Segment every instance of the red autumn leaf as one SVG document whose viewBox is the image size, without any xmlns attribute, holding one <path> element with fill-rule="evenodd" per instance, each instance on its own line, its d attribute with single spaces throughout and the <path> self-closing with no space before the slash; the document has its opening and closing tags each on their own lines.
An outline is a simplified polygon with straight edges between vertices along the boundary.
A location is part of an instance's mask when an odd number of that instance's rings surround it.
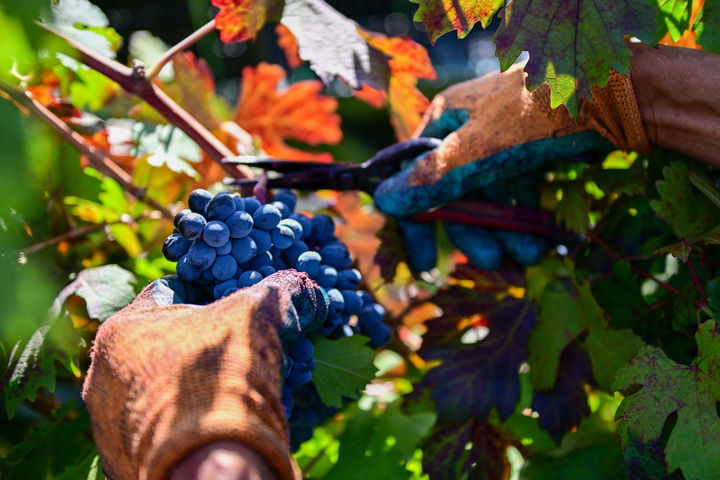
<svg viewBox="0 0 720 480">
<path fill-rule="evenodd" d="M 297 40 L 290 30 L 282 24 L 277 24 L 275 30 L 278 37 L 277 43 L 284 53 L 289 67 L 293 69 L 300 67 L 305 62 L 299 56 Z"/>
<path fill-rule="evenodd" d="M 271 156 L 282 158 L 302 160 L 333 161 L 329 153 L 311 153 L 291 147 L 285 143 L 286 139 L 298 140 L 312 145 L 337 143 L 341 140 L 340 117 L 336 114 L 337 102 L 334 98 L 319 94 L 323 87 L 320 81 L 312 80 L 297 82 L 290 85 L 282 92 L 278 90 L 278 83 L 285 78 L 285 71 L 280 66 L 261 63 L 256 68 L 248 67 L 244 68 L 240 95 L 234 118 L 235 122 L 250 133 L 260 138 L 263 150 Z"/>
<path fill-rule="evenodd" d="M 212 5 L 221 8 L 215 18 L 215 24 L 220 33 L 221 40 L 226 43 L 243 41 L 253 39 L 264 24 L 267 18 L 268 7 L 272 0 L 212 0 Z"/>
<path fill-rule="evenodd" d="M 413 20 L 424 22 L 432 43 L 434 44 L 438 37 L 453 30 L 457 30 L 459 38 L 464 38 L 478 21 L 485 29 L 499 8 L 505 4 L 504 0 L 410 0 L 419 5 Z"/>
<path fill-rule="evenodd" d="M 406 140 L 411 136 L 420 122 L 422 115 L 429 105 L 429 100 L 416 88 L 417 78 L 430 79 L 436 79 L 436 74 L 425 48 L 413 41 L 408 37 L 390 37 L 363 30 L 361 33 L 369 45 L 388 56 L 391 75 L 387 94 L 381 91 L 365 85 L 356 93 L 356 97 L 377 108 L 385 103 L 385 98 L 390 105 L 391 122 L 399 140 Z"/>
</svg>

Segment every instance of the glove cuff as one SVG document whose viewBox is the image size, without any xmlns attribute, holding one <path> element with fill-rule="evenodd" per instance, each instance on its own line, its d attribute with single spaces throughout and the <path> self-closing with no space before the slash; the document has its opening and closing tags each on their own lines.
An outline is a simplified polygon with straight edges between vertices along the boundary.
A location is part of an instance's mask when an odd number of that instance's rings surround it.
<svg viewBox="0 0 720 480">
<path fill-rule="evenodd" d="M 579 123 L 599 133 L 620 149 L 627 151 L 636 151 L 640 153 L 648 153 L 651 147 L 645 129 L 634 91 L 630 75 L 622 75 L 611 69 L 608 83 L 602 87 L 595 86 L 591 90 L 592 101 L 583 101 L 580 116 Z"/>
</svg>

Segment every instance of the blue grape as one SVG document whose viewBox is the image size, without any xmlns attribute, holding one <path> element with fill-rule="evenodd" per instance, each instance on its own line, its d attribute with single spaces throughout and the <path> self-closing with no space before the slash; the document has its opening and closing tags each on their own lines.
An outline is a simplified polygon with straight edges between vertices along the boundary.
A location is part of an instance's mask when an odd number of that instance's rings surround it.
<svg viewBox="0 0 720 480">
<path fill-rule="evenodd" d="M 313 355 L 314 351 L 313 343 L 305 337 L 299 339 L 293 348 L 291 354 L 292 358 L 297 362 L 305 362 L 311 360 Z"/>
<path fill-rule="evenodd" d="M 189 282 L 193 282 L 199 279 L 201 274 L 201 271 L 197 269 L 191 264 L 189 260 L 188 255 L 184 255 L 177 263 L 176 271 L 179 278 L 185 281 Z"/>
<path fill-rule="evenodd" d="M 224 192 L 220 192 L 207 204 L 207 215 L 208 220 L 215 220 L 224 221 L 234 213 L 236 209 L 235 202 L 231 194 Z"/>
<path fill-rule="evenodd" d="M 293 231 L 294 239 L 299 240 L 303 237 L 303 227 L 301 223 L 297 220 L 292 218 L 285 218 L 279 222 L 279 226 L 284 226 L 289 228 Z"/>
<path fill-rule="evenodd" d="M 281 189 L 275 193 L 274 199 L 285 204 L 290 211 L 294 211 L 296 204 L 297 197 L 291 190 L 287 189 Z"/>
<path fill-rule="evenodd" d="M 373 348 L 378 348 L 385 344 L 389 339 L 390 334 L 390 330 L 388 326 L 381 323 L 376 330 L 372 333 L 371 338 L 369 345 Z"/>
<path fill-rule="evenodd" d="M 340 271 L 337 275 L 337 281 L 336 288 L 343 290 L 343 289 L 356 290 L 359 286 L 362 279 L 361 273 L 356 269 L 348 269 Z"/>
<path fill-rule="evenodd" d="M 200 270 L 204 270 L 210 267 L 213 263 L 217 255 L 215 249 L 211 247 L 201 240 L 197 240 L 189 247 L 188 256 L 190 262 L 194 267 Z"/>
<path fill-rule="evenodd" d="M 230 254 L 217 257 L 211 268 L 212 273 L 217 281 L 223 281 L 231 278 L 237 273 L 237 262 Z"/>
<path fill-rule="evenodd" d="M 287 219 L 290 215 L 292 213 L 291 211 L 285 203 L 277 201 L 271 203 L 271 205 L 278 209 L 281 215 L 282 220 L 283 219 Z"/>
<path fill-rule="evenodd" d="M 251 215 L 244 211 L 235 211 L 225 222 L 229 230 L 230 238 L 241 238 L 246 236 L 253 230 L 253 220 Z"/>
<path fill-rule="evenodd" d="M 226 297 L 239 290 L 239 288 L 235 287 L 233 287 L 226 290 L 225 291 L 222 295 L 222 297 Z"/>
<path fill-rule="evenodd" d="M 306 243 L 300 240 L 296 240 L 289 248 L 284 251 L 284 255 L 288 262 L 290 267 L 294 267 L 297 263 L 298 258 L 303 252 L 310 250 Z"/>
<path fill-rule="evenodd" d="M 360 296 L 353 290 L 340 290 L 345 304 L 345 307 L 344 311 L 351 314 L 357 314 L 361 312 L 362 308 L 362 300 Z"/>
<path fill-rule="evenodd" d="M 236 212 L 237 211 L 244 211 L 245 209 L 245 203 L 243 198 L 238 194 L 233 194 L 235 195 L 232 195 L 235 205 Z"/>
<path fill-rule="evenodd" d="M 292 229 L 284 225 L 279 225 L 270 231 L 272 241 L 274 245 L 277 249 L 283 250 L 289 248 L 293 244 L 295 240 L 295 236 Z"/>
<path fill-rule="evenodd" d="M 220 247 L 216 247 L 216 251 L 217 255 L 226 255 L 230 254 L 232 249 L 232 245 L 230 241 L 229 241 Z"/>
<path fill-rule="evenodd" d="M 312 369 L 307 362 L 297 362 L 296 361 L 288 380 L 291 385 L 302 385 L 306 384 L 310 382 L 312 378 Z"/>
<path fill-rule="evenodd" d="M 180 220 L 184 215 L 193 212 L 189 209 L 183 209 L 176 213 L 174 217 L 173 222 L 175 228 L 178 228 L 178 225 Z"/>
<path fill-rule="evenodd" d="M 341 315 L 337 314 L 338 315 L 328 315 L 320 331 L 326 336 L 331 336 L 342 327 L 343 323 L 343 319 Z"/>
<path fill-rule="evenodd" d="M 310 219 L 305 215 L 301 213 L 293 213 L 290 217 L 290 219 L 294 219 L 301 224 L 303 231 L 302 236 L 299 238 L 302 240 L 306 240 L 311 237 L 312 231 L 312 223 Z"/>
<path fill-rule="evenodd" d="M 268 231 L 275 227 L 279 223 L 282 218 L 281 213 L 275 206 L 268 204 L 260 206 L 253 214 L 253 219 L 255 227 L 264 230 Z"/>
<path fill-rule="evenodd" d="M 272 241 L 269 233 L 265 231 L 257 229 L 253 229 L 248 236 L 253 239 L 257 247 L 257 252 L 266 252 L 270 249 L 272 245 Z"/>
<path fill-rule="evenodd" d="M 258 254 L 249 262 L 248 267 L 253 270 L 259 270 L 260 267 L 267 266 L 274 266 L 273 255 L 269 252 L 264 252 Z"/>
<path fill-rule="evenodd" d="M 316 252 L 312 251 L 308 251 L 303 253 L 299 256 L 297 261 L 296 268 L 298 271 L 302 271 L 307 273 L 310 278 L 314 278 L 318 276 L 320 264 L 323 258 Z"/>
<path fill-rule="evenodd" d="M 346 246 L 340 242 L 336 241 L 328 243 L 321 249 L 320 253 L 323 258 L 325 263 L 335 268 L 339 271 L 346 269 L 349 267 L 352 261 Z"/>
<path fill-rule="evenodd" d="M 206 190 L 202 189 L 196 189 L 191 192 L 188 199 L 188 203 L 189 209 L 193 212 L 203 215 L 205 215 L 208 204 L 211 200 L 213 198 L 211 193 Z"/>
<path fill-rule="evenodd" d="M 178 223 L 178 229 L 182 236 L 189 240 L 197 240 L 203 233 L 205 226 L 207 223 L 206 219 L 198 213 L 190 213 L 183 216 Z"/>
<path fill-rule="evenodd" d="M 331 217 L 325 214 L 318 214 L 311 218 L 312 230 L 312 235 L 319 243 L 323 244 L 333 239 L 334 239 L 334 222 Z"/>
<path fill-rule="evenodd" d="M 316 279 L 317 284 L 324 288 L 332 288 L 336 286 L 338 279 L 338 273 L 336 269 L 328 265 L 320 265 L 318 275 Z"/>
<path fill-rule="evenodd" d="M 232 278 L 227 280 L 220 283 L 216 284 L 213 290 L 213 295 L 215 299 L 221 298 L 224 292 L 232 288 L 237 288 L 238 284 L 236 279 Z"/>
<path fill-rule="evenodd" d="M 258 272 L 253 270 L 249 270 L 240 275 L 237 280 L 238 286 L 240 288 L 251 286 L 261 281 L 264 277 Z"/>
<path fill-rule="evenodd" d="M 373 305 L 373 299 L 371 295 L 368 292 L 364 291 L 359 291 L 358 293 L 360 296 L 362 300 L 363 306 L 363 308 L 370 307 Z"/>
<path fill-rule="evenodd" d="M 220 247 L 228 242 L 230 235 L 229 229 L 225 223 L 216 220 L 212 220 L 206 224 L 203 235 L 203 239 L 210 247 Z"/>
<path fill-rule="evenodd" d="M 263 277 L 267 277 L 271 275 L 277 271 L 273 266 L 268 265 L 264 265 L 257 269 L 257 270 Z"/>
<path fill-rule="evenodd" d="M 273 256 L 273 266 L 278 270 L 284 270 L 288 268 L 287 262 L 283 259 L 282 250 L 279 250 L 274 247 L 270 251 Z"/>
<path fill-rule="evenodd" d="M 345 301 L 343 296 L 341 292 L 336 289 L 332 288 L 327 291 L 329 302 L 328 316 L 335 316 L 340 314 L 344 310 L 345 306 Z"/>
<path fill-rule="evenodd" d="M 167 237 L 163 245 L 162 252 L 166 259 L 170 261 L 176 261 L 186 254 L 191 244 L 191 242 L 179 234 L 174 233 Z"/>
<path fill-rule="evenodd" d="M 211 283 L 215 281 L 215 277 L 210 269 L 206 269 L 201 271 L 201 275 L 199 279 L 198 278 L 198 283 L 201 283 L 205 285 L 209 285 Z"/>
<path fill-rule="evenodd" d="M 242 200 L 244 200 L 244 207 L 245 211 L 251 215 L 253 215 L 256 210 L 261 206 L 261 203 L 254 197 L 246 197 Z"/>
<path fill-rule="evenodd" d="M 249 237 L 244 237 L 242 238 L 229 240 L 232 246 L 232 248 L 230 253 L 239 265 L 249 261 L 251 259 L 257 254 L 257 247 L 255 241 Z"/>
</svg>

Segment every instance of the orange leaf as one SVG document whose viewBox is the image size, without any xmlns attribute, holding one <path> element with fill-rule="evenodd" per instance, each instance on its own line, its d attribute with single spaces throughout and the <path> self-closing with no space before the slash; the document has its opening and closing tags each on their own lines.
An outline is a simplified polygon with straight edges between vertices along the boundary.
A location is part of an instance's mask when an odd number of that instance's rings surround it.
<svg viewBox="0 0 720 480">
<path fill-rule="evenodd" d="M 293 83 L 283 92 L 278 91 L 278 85 L 285 77 L 285 71 L 279 66 L 262 63 L 255 68 L 244 67 L 240 95 L 234 118 L 237 124 L 261 140 L 262 147 L 269 155 L 289 159 L 312 159 L 322 161 L 331 161 L 332 157 L 328 154 L 320 154 L 305 152 L 289 146 L 285 143 L 286 139 L 298 140 L 312 145 L 337 143 L 341 140 L 340 117 L 336 114 L 337 102 L 334 98 L 321 95 L 322 85 L 320 81 L 312 80 Z"/>
<path fill-rule="evenodd" d="M 358 99 L 367 103 L 374 108 L 378 109 L 383 107 L 387 99 L 387 93 L 383 90 L 376 89 L 370 86 L 365 82 L 360 90 L 355 91 L 355 97 Z"/>
<path fill-rule="evenodd" d="M 305 63 L 299 56 L 297 40 L 290 30 L 282 24 L 277 24 L 275 31 L 278 37 L 277 43 L 284 53 L 289 67 L 294 69 L 299 67 Z"/>
<path fill-rule="evenodd" d="M 660 43 L 682 47 L 702 50 L 702 46 L 696 42 L 696 33 L 688 27 L 677 41 L 673 41 L 669 31 L 660 41 Z M 704 5 L 705 0 L 693 0 L 692 2 L 691 17 L 688 26 L 694 25 L 697 16 Z"/>
<path fill-rule="evenodd" d="M 255 38 L 256 34 L 263 26 L 267 18 L 268 0 L 212 0 L 212 5 L 221 8 L 215 18 L 216 27 L 220 32 L 220 37 L 222 41 L 227 43 L 243 41 Z"/>
<path fill-rule="evenodd" d="M 413 41 L 408 37 L 391 37 L 367 31 L 360 32 L 371 46 L 379 50 L 390 58 L 389 63 L 391 75 L 387 96 L 390 107 L 391 121 L 397 137 L 401 141 L 410 138 L 414 131 L 420 123 L 422 115 L 429 105 L 429 100 L 416 88 L 417 78 L 436 79 L 436 74 L 425 48 Z M 377 108 L 384 103 L 383 92 L 368 87 L 356 92 L 356 97 Z"/>
</svg>

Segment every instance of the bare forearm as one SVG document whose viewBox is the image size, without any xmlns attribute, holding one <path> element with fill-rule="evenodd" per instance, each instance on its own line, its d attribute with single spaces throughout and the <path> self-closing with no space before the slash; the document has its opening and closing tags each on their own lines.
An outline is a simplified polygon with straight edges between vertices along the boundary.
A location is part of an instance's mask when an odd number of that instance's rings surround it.
<svg viewBox="0 0 720 480">
<path fill-rule="evenodd" d="M 255 452 L 241 442 L 229 440 L 212 442 L 196 450 L 180 461 L 170 474 L 170 480 L 276 480 L 277 478 L 265 461 Z"/>
<path fill-rule="evenodd" d="M 720 55 L 686 48 L 661 46 L 655 48 L 640 44 L 634 44 L 630 46 L 633 51 L 631 77 L 642 119 L 650 142 L 654 145 L 683 153 L 714 166 L 720 166 L 720 96 L 717 89 L 720 84 Z"/>
</svg>

